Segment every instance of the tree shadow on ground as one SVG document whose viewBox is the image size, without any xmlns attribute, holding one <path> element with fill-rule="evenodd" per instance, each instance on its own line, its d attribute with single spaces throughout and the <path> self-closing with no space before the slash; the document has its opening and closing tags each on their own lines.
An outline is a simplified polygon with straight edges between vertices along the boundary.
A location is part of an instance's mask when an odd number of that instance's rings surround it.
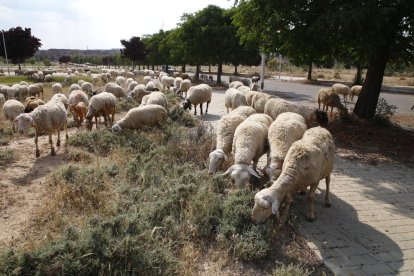
<svg viewBox="0 0 414 276">
<path fill-rule="evenodd" d="M 398 273 L 403 264 L 403 254 L 401 248 L 390 238 L 376 229 L 367 224 L 360 222 L 357 211 L 349 204 L 331 193 L 331 199 L 332 207 L 328 208 L 324 207 L 324 197 L 325 191 L 323 190 L 321 194 L 317 195 L 315 201 L 315 208 L 316 220 L 311 223 L 306 221 L 305 218 L 307 209 L 306 196 L 297 195 L 294 202 L 295 213 L 298 214 L 299 231 L 306 238 L 310 245 L 335 275 L 355 275 L 368 274 L 370 275 L 383 273 L 388 274 L 393 274 Z"/>
</svg>

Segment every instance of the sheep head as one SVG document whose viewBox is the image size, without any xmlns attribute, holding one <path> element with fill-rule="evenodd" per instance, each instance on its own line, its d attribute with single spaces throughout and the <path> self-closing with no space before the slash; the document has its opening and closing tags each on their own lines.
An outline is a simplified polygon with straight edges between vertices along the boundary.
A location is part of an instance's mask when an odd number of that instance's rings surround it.
<svg viewBox="0 0 414 276">
<path fill-rule="evenodd" d="M 21 114 L 17 116 L 13 122 L 13 125 L 17 124 L 17 127 L 19 134 L 23 135 L 27 134 L 28 131 L 30 127 L 33 123 L 33 118 L 28 114 Z"/>
<path fill-rule="evenodd" d="M 185 110 L 189 109 L 187 110 L 191 110 L 191 101 L 187 99 L 183 102 L 183 109 Z"/>
<path fill-rule="evenodd" d="M 259 224 L 263 223 L 273 214 L 277 216 L 279 219 L 279 205 L 280 205 L 277 199 L 272 195 L 270 190 L 267 188 L 256 193 L 254 200 L 255 200 L 255 204 L 253 208 L 251 218 L 254 223 Z"/>
<path fill-rule="evenodd" d="M 258 178 L 260 178 L 260 176 L 254 171 L 252 167 L 247 164 L 245 164 L 239 163 L 232 166 L 222 175 L 225 176 L 230 174 L 230 175 L 234 182 L 237 188 L 244 188 L 248 187 L 250 176 L 250 174 Z"/>
<path fill-rule="evenodd" d="M 266 174 L 269 176 L 270 180 L 274 181 L 278 178 L 282 171 L 283 161 L 284 160 L 282 160 L 275 163 L 269 164 L 271 165 L 266 168 Z"/>
<path fill-rule="evenodd" d="M 118 124 L 114 124 L 112 127 L 112 133 L 114 134 L 118 134 L 122 131 L 122 127 Z"/>
<path fill-rule="evenodd" d="M 223 163 L 223 162 L 228 160 L 228 158 L 224 151 L 221 149 L 217 149 L 215 150 L 209 154 L 209 162 L 210 160 L 209 167 L 209 174 L 213 174 L 216 171 L 217 167 L 221 167 Z"/>
<path fill-rule="evenodd" d="M 325 111 L 315 110 L 315 113 L 314 113 L 316 120 L 320 125 L 321 126 L 326 126 L 328 123 L 328 116 L 326 112 Z"/>
</svg>

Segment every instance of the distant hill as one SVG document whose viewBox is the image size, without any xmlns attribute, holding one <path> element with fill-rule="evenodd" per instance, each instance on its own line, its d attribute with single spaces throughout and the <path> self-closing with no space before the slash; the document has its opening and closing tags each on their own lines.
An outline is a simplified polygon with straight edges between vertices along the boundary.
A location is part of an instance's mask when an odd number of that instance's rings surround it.
<svg viewBox="0 0 414 276">
<path fill-rule="evenodd" d="M 50 60 L 54 60 L 56 61 L 62 56 L 71 56 L 75 55 L 86 56 L 108 56 L 120 53 L 120 49 L 119 49 L 113 48 L 115 49 L 90 49 L 86 50 L 70 49 L 56 49 L 40 50 L 34 54 L 36 55 L 34 56 L 41 58 L 46 58 Z"/>
</svg>

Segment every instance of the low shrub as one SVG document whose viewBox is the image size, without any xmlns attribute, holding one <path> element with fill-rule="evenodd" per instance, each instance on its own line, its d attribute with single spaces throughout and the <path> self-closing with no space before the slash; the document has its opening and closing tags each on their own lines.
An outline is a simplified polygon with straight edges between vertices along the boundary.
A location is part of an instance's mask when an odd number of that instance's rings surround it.
<svg viewBox="0 0 414 276">
<path fill-rule="evenodd" d="M 11 149 L 0 149 L 0 166 L 5 166 L 9 164 L 14 161 L 15 157 L 15 154 L 13 150 Z"/>
</svg>

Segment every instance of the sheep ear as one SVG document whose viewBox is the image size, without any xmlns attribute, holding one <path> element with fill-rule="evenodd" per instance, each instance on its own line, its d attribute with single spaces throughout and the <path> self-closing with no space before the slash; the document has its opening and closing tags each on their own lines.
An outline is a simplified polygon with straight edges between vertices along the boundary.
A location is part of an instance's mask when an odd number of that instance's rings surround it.
<svg viewBox="0 0 414 276">
<path fill-rule="evenodd" d="M 270 203 L 272 203 L 272 213 L 278 217 L 279 219 L 279 213 L 278 206 L 277 202 L 278 204 L 277 200 L 274 200 Z"/>
<path fill-rule="evenodd" d="M 226 161 L 228 161 L 228 159 L 227 155 L 223 152 L 225 162 Z"/>
<path fill-rule="evenodd" d="M 210 152 L 209 157 L 210 159 L 211 157 L 212 156 L 214 151 L 212 152 Z"/>
<path fill-rule="evenodd" d="M 224 174 L 222 174 L 222 176 L 226 176 L 231 173 L 233 172 L 234 168 L 234 166 L 231 166 L 231 168 L 230 166 Z"/>
<path fill-rule="evenodd" d="M 260 192 L 256 194 L 255 199 L 255 200 L 258 204 L 260 206 L 263 208 L 267 208 L 266 209 L 270 207 L 270 202 L 263 198 L 263 196 Z"/>
<path fill-rule="evenodd" d="M 260 177 L 253 169 L 253 167 L 252 169 L 249 165 L 247 168 L 248 172 L 257 178 L 261 179 L 260 178 Z"/>
</svg>

